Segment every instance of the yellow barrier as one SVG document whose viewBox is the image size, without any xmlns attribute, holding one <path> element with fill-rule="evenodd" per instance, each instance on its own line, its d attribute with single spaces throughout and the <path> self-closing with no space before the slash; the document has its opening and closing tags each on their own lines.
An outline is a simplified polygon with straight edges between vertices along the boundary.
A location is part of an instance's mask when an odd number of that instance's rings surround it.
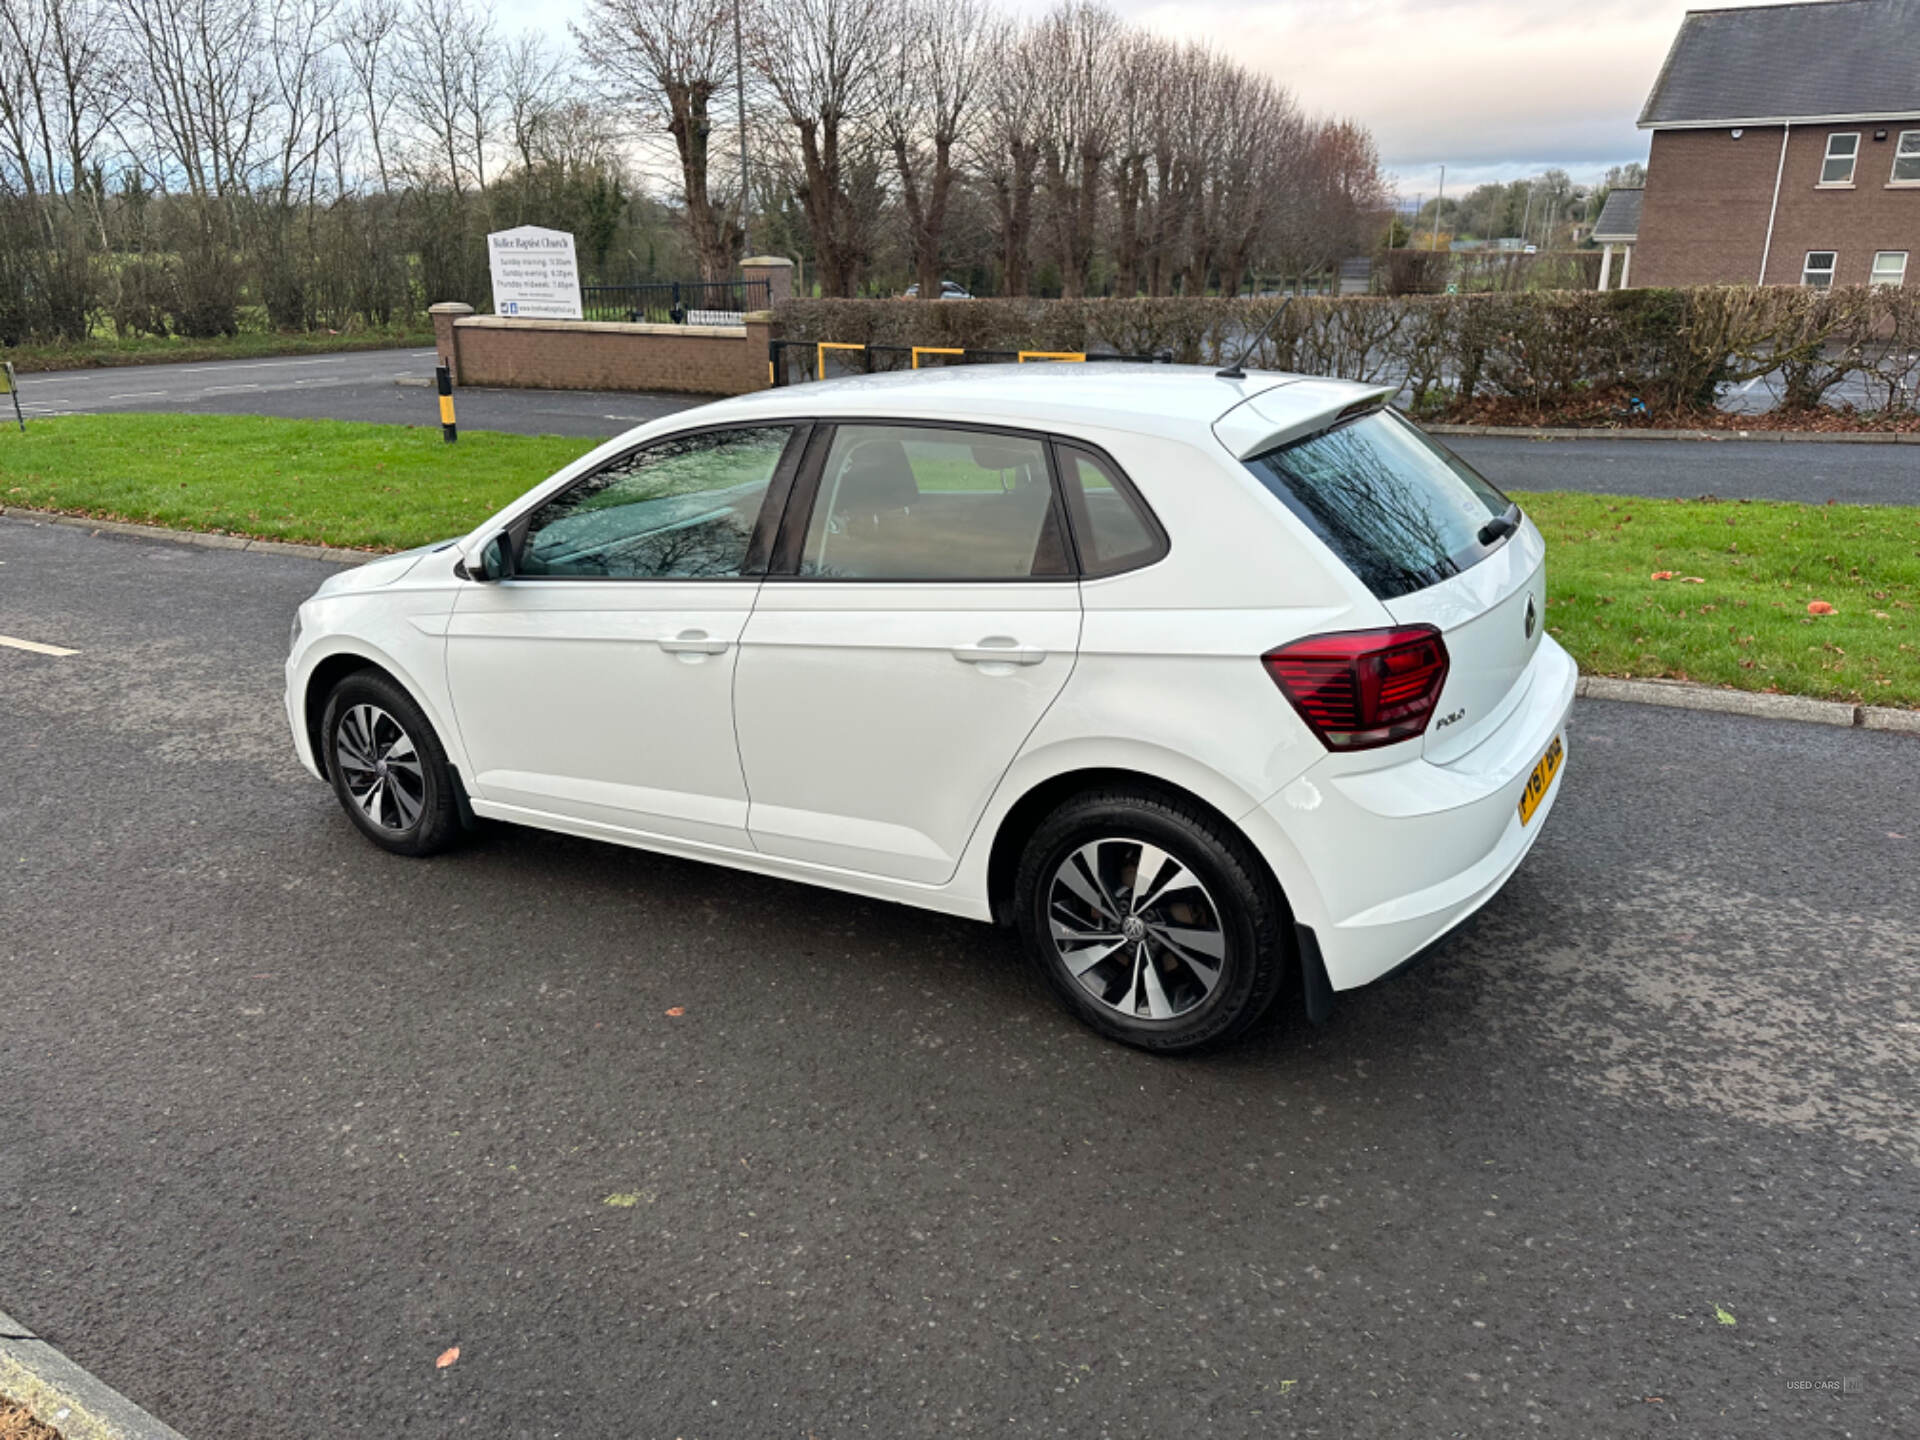
<svg viewBox="0 0 1920 1440">
<path fill-rule="evenodd" d="M 966 352 L 961 348 L 935 347 L 912 347 L 911 353 L 912 357 L 911 368 L 917 370 L 920 366 L 920 356 L 925 355 L 939 355 L 964 356 Z"/>
<path fill-rule="evenodd" d="M 1017 363 L 1024 363 L 1030 359 L 1058 361 L 1085 362 L 1086 358 L 1085 352 L 1061 352 L 1019 351 Z"/>
<path fill-rule="evenodd" d="M 866 348 L 864 344 L 845 342 L 819 342 L 816 347 L 816 380 L 822 380 L 826 378 L 825 370 L 826 352 L 830 350 L 841 350 L 862 351 Z"/>
</svg>

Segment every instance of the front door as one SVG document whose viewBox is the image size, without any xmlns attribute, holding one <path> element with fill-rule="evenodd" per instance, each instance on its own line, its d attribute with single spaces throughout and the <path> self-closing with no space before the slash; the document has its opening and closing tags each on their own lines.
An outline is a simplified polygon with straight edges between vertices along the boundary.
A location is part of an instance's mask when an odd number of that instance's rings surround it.
<svg viewBox="0 0 1920 1440">
<path fill-rule="evenodd" d="M 842 424 L 833 433 L 816 477 L 802 476 L 788 524 L 805 538 L 785 575 L 777 563 L 745 628 L 735 688 L 735 718 L 747 784 L 752 841 L 761 852 L 932 885 L 949 879 L 996 785 L 1068 677 L 1075 661 L 1082 612 L 1043 441 L 1037 437 L 931 427 Z"/>
<path fill-rule="evenodd" d="M 747 797 L 731 720 L 732 687 L 742 632 L 754 605 L 773 511 L 784 454 L 799 447 L 790 425 L 703 431 L 656 441 L 609 463 L 544 504 L 516 529 L 511 577 L 462 589 L 450 626 L 446 659 L 454 707 L 475 798 L 515 809 L 703 843 L 747 848 Z"/>
</svg>

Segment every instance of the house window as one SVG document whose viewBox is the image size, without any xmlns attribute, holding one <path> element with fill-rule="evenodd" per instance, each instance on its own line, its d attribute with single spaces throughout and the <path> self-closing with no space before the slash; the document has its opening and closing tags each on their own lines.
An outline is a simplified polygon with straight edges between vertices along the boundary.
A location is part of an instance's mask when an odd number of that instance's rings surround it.
<svg viewBox="0 0 1920 1440">
<path fill-rule="evenodd" d="M 1850 185 L 1853 181 L 1861 134 L 1855 132 L 1830 134 L 1819 184 L 1824 185 Z"/>
<path fill-rule="evenodd" d="M 1814 251 L 1807 254 L 1803 269 L 1802 284 L 1817 288 L 1830 288 L 1833 282 L 1837 256 L 1835 251 Z"/>
<path fill-rule="evenodd" d="M 1920 129 L 1901 132 L 1897 143 L 1891 178 L 1892 184 L 1920 184 Z"/>
<path fill-rule="evenodd" d="M 1874 259 L 1870 276 L 1870 284 L 1878 286 L 1901 286 L 1904 282 L 1908 251 L 1884 251 L 1877 253 Z"/>
</svg>

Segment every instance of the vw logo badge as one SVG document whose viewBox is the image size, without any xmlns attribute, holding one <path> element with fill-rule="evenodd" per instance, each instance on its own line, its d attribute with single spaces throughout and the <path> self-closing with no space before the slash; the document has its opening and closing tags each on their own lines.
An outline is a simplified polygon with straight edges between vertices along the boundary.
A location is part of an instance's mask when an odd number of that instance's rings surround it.
<svg viewBox="0 0 1920 1440">
<path fill-rule="evenodd" d="M 1533 636 L 1537 625 L 1537 608 L 1533 597 L 1529 596 L 1525 611 L 1524 622 L 1525 637 L 1530 640 Z"/>
</svg>

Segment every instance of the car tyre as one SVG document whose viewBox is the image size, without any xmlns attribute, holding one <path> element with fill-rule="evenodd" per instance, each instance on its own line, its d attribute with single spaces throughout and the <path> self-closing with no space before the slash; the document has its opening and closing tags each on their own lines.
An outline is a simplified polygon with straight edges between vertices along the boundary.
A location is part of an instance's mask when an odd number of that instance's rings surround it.
<svg viewBox="0 0 1920 1440">
<path fill-rule="evenodd" d="M 1015 883 L 1016 921 L 1024 947 L 1070 1010 L 1101 1034 L 1145 1050 L 1173 1054 L 1219 1045 L 1240 1034 L 1270 1008 L 1288 972 L 1287 909 L 1276 884 L 1248 843 L 1223 820 L 1180 796 L 1111 789 L 1073 797 L 1040 824 L 1024 848 Z"/>
<path fill-rule="evenodd" d="M 327 772 L 340 805 L 363 835 L 394 854 L 422 857 L 447 849 L 461 833 L 457 783 L 441 743 L 422 710 L 400 685 L 379 671 L 363 670 L 344 678 L 330 694 L 320 728 Z"/>
</svg>

